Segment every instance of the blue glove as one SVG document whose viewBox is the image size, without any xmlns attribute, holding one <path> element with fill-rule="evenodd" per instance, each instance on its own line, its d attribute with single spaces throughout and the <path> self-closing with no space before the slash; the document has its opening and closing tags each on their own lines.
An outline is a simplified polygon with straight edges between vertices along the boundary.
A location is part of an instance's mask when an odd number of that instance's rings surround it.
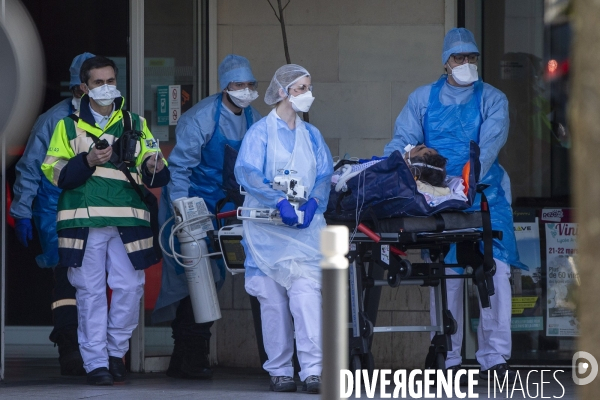
<svg viewBox="0 0 600 400">
<path fill-rule="evenodd" d="M 15 226 L 16 235 L 18 240 L 23 246 L 28 247 L 28 241 L 32 240 L 33 236 L 33 228 L 30 219 L 16 219 Z"/>
<path fill-rule="evenodd" d="M 308 228 L 310 224 L 318 207 L 317 201 L 313 197 L 305 203 L 299 207 L 299 211 L 304 211 L 304 220 L 303 224 L 297 226 L 300 229 Z"/>
<path fill-rule="evenodd" d="M 283 199 L 277 203 L 277 209 L 279 210 L 282 220 L 286 225 L 293 226 L 298 223 L 298 218 L 294 208 L 287 199 Z"/>
</svg>

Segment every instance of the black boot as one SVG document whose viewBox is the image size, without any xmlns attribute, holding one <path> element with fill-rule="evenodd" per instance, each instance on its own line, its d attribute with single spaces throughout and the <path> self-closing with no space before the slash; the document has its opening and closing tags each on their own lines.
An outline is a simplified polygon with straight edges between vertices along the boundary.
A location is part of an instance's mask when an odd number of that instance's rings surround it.
<svg viewBox="0 0 600 400">
<path fill-rule="evenodd" d="M 194 337 L 190 338 L 186 338 L 184 343 L 185 349 L 181 366 L 181 377 L 189 379 L 204 379 L 212 377 L 212 371 L 210 367 L 209 356 L 209 340 L 199 337 Z"/>
<path fill-rule="evenodd" d="M 112 386 L 114 382 L 113 377 L 109 371 L 106 367 L 101 367 L 94 370 L 87 374 L 87 382 L 89 385 L 102 386 Z"/>
<path fill-rule="evenodd" d="M 109 369 L 108 367 L 109 372 L 112 376 L 115 383 L 121 383 L 125 381 L 126 377 L 126 368 L 123 359 L 118 357 L 109 356 Z"/>
<path fill-rule="evenodd" d="M 57 333 L 55 342 L 58 346 L 59 356 L 59 360 L 61 371 L 61 375 L 79 376 L 86 375 L 86 373 L 83 367 L 83 362 L 79 348 L 77 334 L 77 329 L 71 329 L 69 330 L 65 330 Z"/>
<path fill-rule="evenodd" d="M 177 378 L 181 377 L 181 368 L 185 352 L 185 348 L 182 341 L 176 339 L 174 342 L 174 348 L 171 357 L 168 369 L 167 368 L 166 374 L 167 376 Z"/>
</svg>

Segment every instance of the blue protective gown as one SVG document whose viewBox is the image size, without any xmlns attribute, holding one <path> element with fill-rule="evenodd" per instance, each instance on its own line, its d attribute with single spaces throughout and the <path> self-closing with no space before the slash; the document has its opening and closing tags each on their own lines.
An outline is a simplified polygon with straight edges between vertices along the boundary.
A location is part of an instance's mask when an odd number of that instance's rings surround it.
<svg viewBox="0 0 600 400">
<path fill-rule="evenodd" d="M 529 269 L 519 261 L 514 232 L 511 206 L 510 181 L 507 174 L 498 162 L 498 153 L 507 140 L 509 125 L 508 100 L 502 92 L 480 80 L 467 87 L 456 87 L 447 83 L 447 75 L 443 75 L 438 81 L 418 88 L 410 95 L 407 103 L 396 120 L 394 138 L 385 148 L 384 154 L 389 155 L 395 150 L 402 150 L 408 144 L 423 143 L 435 149 L 448 160 L 447 171 L 449 175 L 461 175 L 462 169 L 469 157 L 469 140 L 477 142 L 481 151 L 480 156 L 481 168 L 480 183 L 491 185 L 485 191 L 490 207 L 493 230 L 503 231 L 503 241 L 494 239 L 494 257 L 510 265 L 523 269 Z M 480 209 L 481 194 L 478 194 L 472 206 L 468 211 L 476 211 Z M 447 256 L 446 262 L 456 263 L 455 246 Z"/>
<path fill-rule="evenodd" d="M 39 268 L 52 268 L 58 264 L 58 239 L 56 231 L 56 223 L 58 200 L 61 190 L 52 184 L 46 179 L 41 170 L 41 165 L 46 155 L 51 137 L 58 122 L 75 111 L 71 103 L 72 97 L 58 103 L 39 117 L 34 125 L 23 155 L 16 166 L 16 180 L 13 188 L 14 192 L 14 200 L 11 206 L 10 213 L 14 218 L 23 219 L 33 218 L 40 240 L 43 252 L 35 258 Z"/>
<path fill-rule="evenodd" d="M 252 107 L 245 108 L 241 116 L 234 115 L 222 102 L 222 92 L 202 100 L 181 116 L 176 127 L 176 144 L 168 159 L 171 181 L 162 191 L 159 209 L 159 224 L 161 225 L 172 216 L 170 201 L 184 197 L 202 197 L 205 201 L 210 213 L 214 213 L 217 202 L 226 196 L 222 188 L 222 173 L 225 145 L 229 145 L 239 151 L 243 137 L 252 124 L 260 118 L 260 114 Z M 189 295 L 186 277 L 183 269 L 169 257 L 163 257 L 162 278 L 161 290 L 152 317 L 154 323 L 172 320 L 175 316 L 175 312 L 179 301 Z M 223 264 L 212 261 L 213 275 L 216 282 L 222 282 L 226 276 Z M 233 205 L 229 204 L 220 211 L 233 210 Z M 163 231 L 170 232 L 172 221 Z M 163 236 L 163 243 L 166 243 L 166 232 Z"/>
</svg>

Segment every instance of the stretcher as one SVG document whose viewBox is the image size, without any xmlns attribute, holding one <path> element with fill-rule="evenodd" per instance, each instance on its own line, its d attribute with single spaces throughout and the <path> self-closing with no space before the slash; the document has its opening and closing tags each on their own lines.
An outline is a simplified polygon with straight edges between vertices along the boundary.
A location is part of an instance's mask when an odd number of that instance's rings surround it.
<svg viewBox="0 0 600 400">
<path fill-rule="evenodd" d="M 446 212 L 424 217 L 403 217 L 369 221 L 358 224 L 328 219 L 328 224 L 348 226 L 351 232 L 349 259 L 350 321 L 350 350 L 351 370 L 361 369 L 374 370 L 374 364 L 371 349 L 373 334 L 381 332 L 434 332 L 425 362 L 425 368 L 444 369 L 447 352 L 452 349 L 451 336 L 457 329 L 457 324 L 448 307 L 446 292 L 446 279 L 472 279 L 478 289 L 482 307 L 490 307 L 489 299 L 494 293 L 493 277 L 495 268 L 492 251 L 492 239 L 501 239 L 501 232 L 492 230 L 487 201 L 482 192 L 481 211 L 469 213 L 461 212 Z M 429 326 L 380 326 L 376 325 L 381 290 L 383 286 L 397 287 L 406 285 L 416 285 L 433 288 L 436 307 L 435 311 L 437 324 Z M 411 249 L 427 249 L 433 262 L 412 263 L 408 260 L 406 251 Z M 456 244 L 458 264 L 443 264 L 444 257 L 450 244 Z M 446 267 L 463 268 L 464 274 L 458 275 L 445 273 Z M 479 250 L 479 242 L 483 242 L 483 255 Z"/>
<path fill-rule="evenodd" d="M 482 307 L 490 307 L 490 296 L 494 295 L 493 277 L 495 270 L 492 248 L 493 239 L 501 240 L 502 232 L 492 230 L 488 205 L 484 192 L 485 186 L 476 184 L 480 171 L 478 146 L 471 141 L 469 160 L 463 169 L 462 176 L 468 201 L 449 201 L 432 207 L 417 190 L 414 178 L 399 153 L 395 152 L 386 160 L 375 164 L 345 183 L 345 190 L 338 192 L 332 190 L 325 215 L 328 225 L 347 225 L 351 231 L 349 259 L 350 321 L 350 352 L 351 368 L 373 370 L 374 365 L 371 347 L 373 334 L 380 332 L 434 332 L 425 362 L 425 368 L 444 369 L 447 352 L 451 350 L 451 335 L 457 331 L 457 324 L 448 307 L 446 292 L 446 279 L 472 279 L 477 288 Z M 435 311 L 437 324 L 430 326 L 376 326 L 381 287 L 392 286 L 417 285 L 433 288 L 436 307 Z M 221 249 L 228 269 L 233 273 L 244 273 L 244 252 L 240 242 L 244 233 L 240 224 L 233 227 L 225 227 L 213 234 L 214 247 Z M 227 195 L 223 202 L 234 201 L 239 189 L 232 172 L 236 153 L 230 149 L 223 172 L 224 188 Z M 405 252 L 413 249 L 427 249 L 433 262 L 410 263 Z M 444 264 L 444 257 L 450 245 L 457 245 L 457 264 Z M 463 212 L 474 203 L 476 192 L 481 194 L 481 210 L 476 212 Z M 447 267 L 462 268 L 464 273 L 459 275 L 444 273 Z M 483 253 L 479 250 L 483 242 Z M 227 217 L 234 217 L 233 211 Z"/>
</svg>

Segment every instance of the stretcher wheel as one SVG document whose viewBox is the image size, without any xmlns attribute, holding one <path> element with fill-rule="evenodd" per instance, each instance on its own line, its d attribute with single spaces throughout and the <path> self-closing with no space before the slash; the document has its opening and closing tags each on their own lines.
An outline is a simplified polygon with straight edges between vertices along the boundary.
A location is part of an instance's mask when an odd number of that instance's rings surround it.
<svg viewBox="0 0 600 400">
<path fill-rule="evenodd" d="M 446 355 L 444 352 L 440 352 L 436 351 L 436 346 L 431 345 L 427 354 L 425 362 L 425 369 L 445 370 L 445 363 Z"/>
<path fill-rule="evenodd" d="M 412 275 L 412 264 L 406 259 L 402 259 L 398 258 L 397 264 L 388 268 L 388 275 L 387 280 L 389 285 L 394 288 L 399 286 L 402 280 L 407 278 Z"/>
<path fill-rule="evenodd" d="M 361 356 L 358 354 L 356 354 L 352 356 L 350 370 L 352 371 L 361 370 L 362 368 Z"/>
<path fill-rule="evenodd" d="M 361 333 L 363 338 L 368 338 L 372 336 L 373 332 L 373 324 L 369 319 L 365 318 L 363 322 L 362 331 Z"/>
<path fill-rule="evenodd" d="M 401 278 L 407 278 L 411 276 L 412 274 L 412 264 L 407 259 L 403 259 L 400 261 L 400 265 L 399 270 L 397 275 Z"/>
<path fill-rule="evenodd" d="M 364 366 L 368 371 L 371 377 L 374 370 L 374 358 L 373 353 L 369 352 L 365 354 L 364 355 L 363 360 L 365 361 L 364 364 L 366 364 Z"/>
<path fill-rule="evenodd" d="M 356 354 L 352 355 L 350 370 L 353 371 L 360 370 L 364 369 L 368 371 L 369 376 L 371 376 L 374 370 L 374 358 L 373 353 L 369 352 L 362 354 Z"/>
<path fill-rule="evenodd" d="M 445 363 L 445 357 L 443 353 L 436 353 L 435 360 L 435 369 L 440 370 L 446 370 Z"/>
</svg>

